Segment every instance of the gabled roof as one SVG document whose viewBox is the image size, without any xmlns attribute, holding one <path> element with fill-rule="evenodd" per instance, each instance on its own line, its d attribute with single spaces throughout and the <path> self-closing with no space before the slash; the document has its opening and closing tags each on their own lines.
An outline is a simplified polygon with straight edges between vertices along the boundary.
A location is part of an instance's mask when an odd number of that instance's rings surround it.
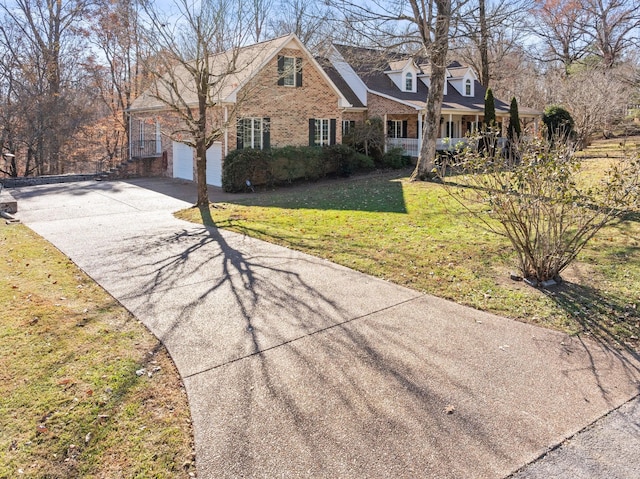
<svg viewBox="0 0 640 479">
<path fill-rule="evenodd" d="M 350 105 L 340 90 L 320 66 L 294 33 L 273 39 L 213 55 L 210 59 L 211 76 L 219 76 L 223 79 L 216 84 L 215 98 L 222 103 L 235 103 L 237 92 L 245 85 L 284 48 L 294 42 L 324 77 L 327 82 L 336 92 L 340 100 L 341 106 L 346 106 Z M 171 72 L 176 81 L 181 84 L 180 96 L 189 105 L 197 105 L 197 98 L 192 79 L 184 65 L 179 65 Z M 130 111 L 153 110 L 166 109 L 166 104 L 157 99 L 153 89 L 148 89 L 133 102 Z M 171 98 L 171 91 L 162 82 L 158 82 L 159 96 L 166 98 Z"/>
<path fill-rule="evenodd" d="M 319 57 L 315 58 L 323 70 L 324 70 L 331 80 L 342 93 L 348 102 L 351 104 L 353 108 L 366 108 L 345 80 L 333 66 L 327 58 Z"/>
<path fill-rule="evenodd" d="M 364 83 L 370 93 L 377 94 L 382 96 L 419 109 L 425 108 L 428 91 L 428 87 L 422 81 L 418 81 L 416 92 L 410 92 L 402 91 L 391 79 L 388 74 L 391 71 L 401 71 L 410 60 L 420 69 L 419 76 L 431 76 L 431 66 L 427 58 L 394 52 L 387 52 L 366 48 L 334 44 L 333 46 L 338 52 L 350 65 Z M 484 97 L 487 90 L 478 82 L 474 72 L 474 97 L 463 96 L 450 84 L 443 99 L 442 111 L 451 110 L 463 110 L 480 113 L 484 112 Z M 455 61 L 447 66 L 447 79 L 451 80 L 464 77 L 470 67 Z M 505 102 L 495 99 L 496 111 L 507 112 L 510 107 Z"/>
</svg>

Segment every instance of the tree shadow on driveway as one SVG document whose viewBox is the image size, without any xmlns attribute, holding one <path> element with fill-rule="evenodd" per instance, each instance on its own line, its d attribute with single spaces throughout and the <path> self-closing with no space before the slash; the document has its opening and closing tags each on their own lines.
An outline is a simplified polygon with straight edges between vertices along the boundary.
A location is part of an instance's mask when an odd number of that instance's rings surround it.
<svg viewBox="0 0 640 479">
<path fill-rule="evenodd" d="M 600 378 L 600 390 L 592 393 L 593 373 L 603 365 L 602 356 L 594 352 L 591 369 L 586 361 L 576 362 L 579 350 L 569 355 L 559 346 L 561 335 L 476 312 L 299 253 L 216 228 L 207 208 L 199 210 L 206 227 L 171 221 L 148 234 L 143 233 L 114 246 L 110 269 L 117 281 L 127 277 L 129 284 L 122 286 L 120 300 L 163 341 L 180 370 L 192 406 L 199 477 L 272 477 L 279 475 L 305 477 L 501 477 L 516 469 L 537 451 L 563 435 L 584 426 L 585 418 L 596 418 L 607 401 L 619 401 L 620 391 L 607 392 L 618 378 Z M 553 390 L 562 391 L 560 402 Z"/>
</svg>

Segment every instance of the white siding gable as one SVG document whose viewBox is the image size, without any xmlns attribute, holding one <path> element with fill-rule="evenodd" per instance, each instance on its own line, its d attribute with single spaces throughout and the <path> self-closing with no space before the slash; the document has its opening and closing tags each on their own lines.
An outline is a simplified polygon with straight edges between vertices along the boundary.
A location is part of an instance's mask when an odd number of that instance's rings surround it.
<svg viewBox="0 0 640 479">
<path fill-rule="evenodd" d="M 451 79 L 450 80 L 451 85 L 463 96 L 467 97 L 471 97 L 475 96 L 475 84 L 476 76 L 472 69 L 468 68 L 463 76 L 459 76 Z"/>
<path fill-rule="evenodd" d="M 367 87 L 352 67 L 342 56 L 335 47 L 332 47 L 328 56 L 331 63 L 356 95 L 360 101 L 365 106 L 367 106 Z"/>
<path fill-rule="evenodd" d="M 389 71 L 385 72 L 389 78 L 393 81 L 400 91 L 407 92 L 417 92 L 417 87 L 418 75 L 420 71 L 413 61 L 408 60 L 401 69 Z"/>
</svg>

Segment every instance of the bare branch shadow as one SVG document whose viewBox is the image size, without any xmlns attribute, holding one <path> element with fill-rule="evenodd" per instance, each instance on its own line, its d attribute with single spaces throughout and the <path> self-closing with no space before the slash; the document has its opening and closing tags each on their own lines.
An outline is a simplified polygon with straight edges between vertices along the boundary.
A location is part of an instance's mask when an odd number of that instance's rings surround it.
<svg viewBox="0 0 640 479">
<path fill-rule="evenodd" d="M 581 330 L 580 336 L 587 335 L 616 357 L 621 364 L 629 370 L 640 372 L 640 352 L 640 312 L 635 304 L 629 303 L 627 299 L 594 288 L 566 281 L 551 290 L 543 290 L 548 296 L 578 324 Z M 585 344 L 584 348 L 588 353 L 589 347 Z M 629 361 L 630 356 L 636 361 Z"/>
</svg>

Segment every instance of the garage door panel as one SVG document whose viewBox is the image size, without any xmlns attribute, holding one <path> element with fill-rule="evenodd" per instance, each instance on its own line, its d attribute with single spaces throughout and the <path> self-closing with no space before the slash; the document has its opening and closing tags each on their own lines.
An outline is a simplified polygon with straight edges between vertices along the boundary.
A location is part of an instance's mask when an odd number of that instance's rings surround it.
<svg viewBox="0 0 640 479">
<path fill-rule="evenodd" d="M 193 149 L 187 145 L 177 142 L 173 142 L 173 178 L 179 178 L 193 181 L 194 177 L 193 169 Z"/>
<path fill-rule="evenodd" d="M 222 144 L 219 142 L 215 142 L 207 151 L 207 165 L 206 170 L 207 184 L 215 186 L 222 186 L 221 178 L 222 174 Z"/>
</svg>

